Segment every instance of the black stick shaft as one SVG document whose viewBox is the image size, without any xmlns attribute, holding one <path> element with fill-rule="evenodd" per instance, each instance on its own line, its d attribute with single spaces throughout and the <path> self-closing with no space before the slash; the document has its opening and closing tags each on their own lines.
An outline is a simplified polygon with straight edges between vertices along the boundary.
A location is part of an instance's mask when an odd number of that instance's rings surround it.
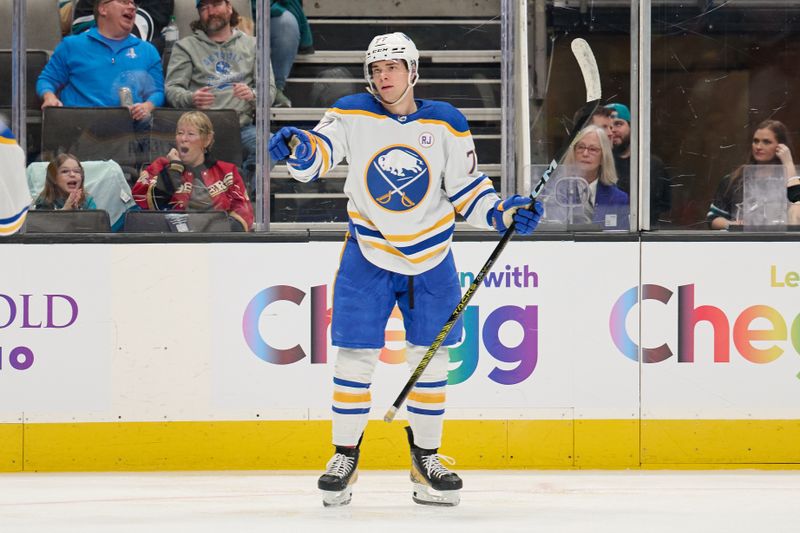
<svg viewBox="0 0 800 533">
<path fill-rule="evenodd" d="M 456 322 L 468 305 L 486 275 L 490 270 L 513 235 L 516 225 L 512 222 L 505 232 L 488 259 L 466 291 L 453 312 L 421 360 L 396 399 L 384 416 L 384 421 L 391 422 L 402 405 L 453 327 Z M 588 102 L 581 108 L 580 116 L 570 132 L 568 140 L 555 156 L 530 194 L 530 198 L 535 201 L 578 133 L 588 122 L 599 103 L 599 99 Z"/>
</svg>

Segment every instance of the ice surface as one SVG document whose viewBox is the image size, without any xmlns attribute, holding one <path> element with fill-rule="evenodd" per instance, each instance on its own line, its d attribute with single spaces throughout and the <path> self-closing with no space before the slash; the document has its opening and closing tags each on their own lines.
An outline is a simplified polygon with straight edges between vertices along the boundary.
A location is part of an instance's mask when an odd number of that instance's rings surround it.
<svg viewBox="0 0 800 533">
<path fill-rule="evenodd" d="M 411 501 L 411 485 L 406 471 L 361 471 L 350 506 L 324 509 L 316 484 L 317 472 L 58 473 L 0 474 L 0 533 L 77 532 L 153 532 L 170 531 L 239 533 L 252 531 L 301 533 L 307 531 L 360 533 L 427 532 L 551 532 L 555 533 L 696 532 L 796 532 L 800 530 L 800 471 L 475 471 L 461 470 L 465 485 L 460 506 L 453 508 L 419 506 Z"/>
</svg>

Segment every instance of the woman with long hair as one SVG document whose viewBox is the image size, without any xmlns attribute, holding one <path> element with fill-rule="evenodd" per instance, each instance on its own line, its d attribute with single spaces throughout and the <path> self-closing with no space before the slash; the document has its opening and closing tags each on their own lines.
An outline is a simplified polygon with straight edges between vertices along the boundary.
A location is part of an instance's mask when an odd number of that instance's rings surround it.
<svg viewBox="0 0 800 533">
<path fill-rule="evenodd" d="M 791 143 L 787 128 L 782 122 L 775 120 L 764 120 L 756 126 L 751 143 L 750 153 L 746 163 L 740 166 L 730 174 L 725 176 L 719 184 L 707 215 L 707 221 L 712 229 L 726 229 L 733 224 L 742 224 L 735 206 L 743 202 L 744 188 L 744 168 L 749 165 L 782 165 L 784 176 L 787 181 L 787 194 L 791 201 L 792 191 L 797 191 L 800 186 L 800 179 L 797 175 L 790 147 Z"/>
<path fill-rule="evenodd" d="M 35 209 L 63 210 L 98 209 L 92 197 L 87 194 L 84 189 L 84 169 L 79 159 L 74 155 L 67 153 L 61 153 L 51 160 L 47 167 L 44 187 L 34 204 Z"/>
<path fill-rule="evenodd" d="M 617 187 L 617 178 L 611 142 L 604 128 L 591 124 L 580 131 L 570 146 L 562 164 L 566 166 L 570 165 L 576 168 L 580 175 L 588 184 L 587 198 L 584 207 L 586 219 L 607 229 L 628 229 L 629 195 Z"/>
</svg>

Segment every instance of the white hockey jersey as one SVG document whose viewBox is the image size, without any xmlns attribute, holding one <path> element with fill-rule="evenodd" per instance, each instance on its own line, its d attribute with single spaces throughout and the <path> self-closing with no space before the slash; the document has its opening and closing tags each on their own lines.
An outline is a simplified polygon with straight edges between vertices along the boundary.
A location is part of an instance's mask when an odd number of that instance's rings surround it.
<svg viewBox="0 0 800 533">
<path fill-rule="evenodd" d="M 340 98 L 309 134 L 312 142 L 312 156 L 307 162 L 290 159 L 288 167 L 293 177 L 304 182 L 321 178 L 345 158 L 350 166 L 343 191 L 347 194 L 350 231 L 356 238 L 363 254 L 372 263 L 387 270 L 409 275 L 425 272 L 440 263 L 448 253 L 455 225 L 455 210 L 471 224 L 481 228 L 491 228 L 486 215 L 499 199 L 490 179 L 479 171 L 474 143 L 465 117 L 451 104 L 426 100 L 416 100 L 418 110 L 409 116 L 392 115 L 368 93 Z"/>
<path fill-rule="evenodd" d="M 25 153 L 16 142 L 11 131 L 0 120 L 0 237 L 10 235 L 19 230 L 24 223 L 31 200 L 25 172 Z"/>
</svg>

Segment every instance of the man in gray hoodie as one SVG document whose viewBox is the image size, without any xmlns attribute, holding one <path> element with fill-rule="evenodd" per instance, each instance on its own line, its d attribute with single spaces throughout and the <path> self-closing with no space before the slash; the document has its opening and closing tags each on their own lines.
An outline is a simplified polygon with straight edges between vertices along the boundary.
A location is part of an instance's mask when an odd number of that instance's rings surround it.
<svg viewBox="0 0 800 533">
<path fill-rule="evenodd" d="M 215 109 L 234 109 L 239 114 L 243 152 L 243 173 L 249 189 L 253 191 L 256 154 L 256 135 L 254 123 L 256 94 L 255 90 L 256 54 L 256 39 L 238 30 L 239 15 L 228 0 L 196 0 L 199 19 L 191 23 L 193 34 L 179 40 L 172 49 L 165 82 L 166 97 L 171 106 L 178 108 Z M 270 67 L 270 103 L 274 102 L 276 91 L 274 76 Z"/>
</svg>

